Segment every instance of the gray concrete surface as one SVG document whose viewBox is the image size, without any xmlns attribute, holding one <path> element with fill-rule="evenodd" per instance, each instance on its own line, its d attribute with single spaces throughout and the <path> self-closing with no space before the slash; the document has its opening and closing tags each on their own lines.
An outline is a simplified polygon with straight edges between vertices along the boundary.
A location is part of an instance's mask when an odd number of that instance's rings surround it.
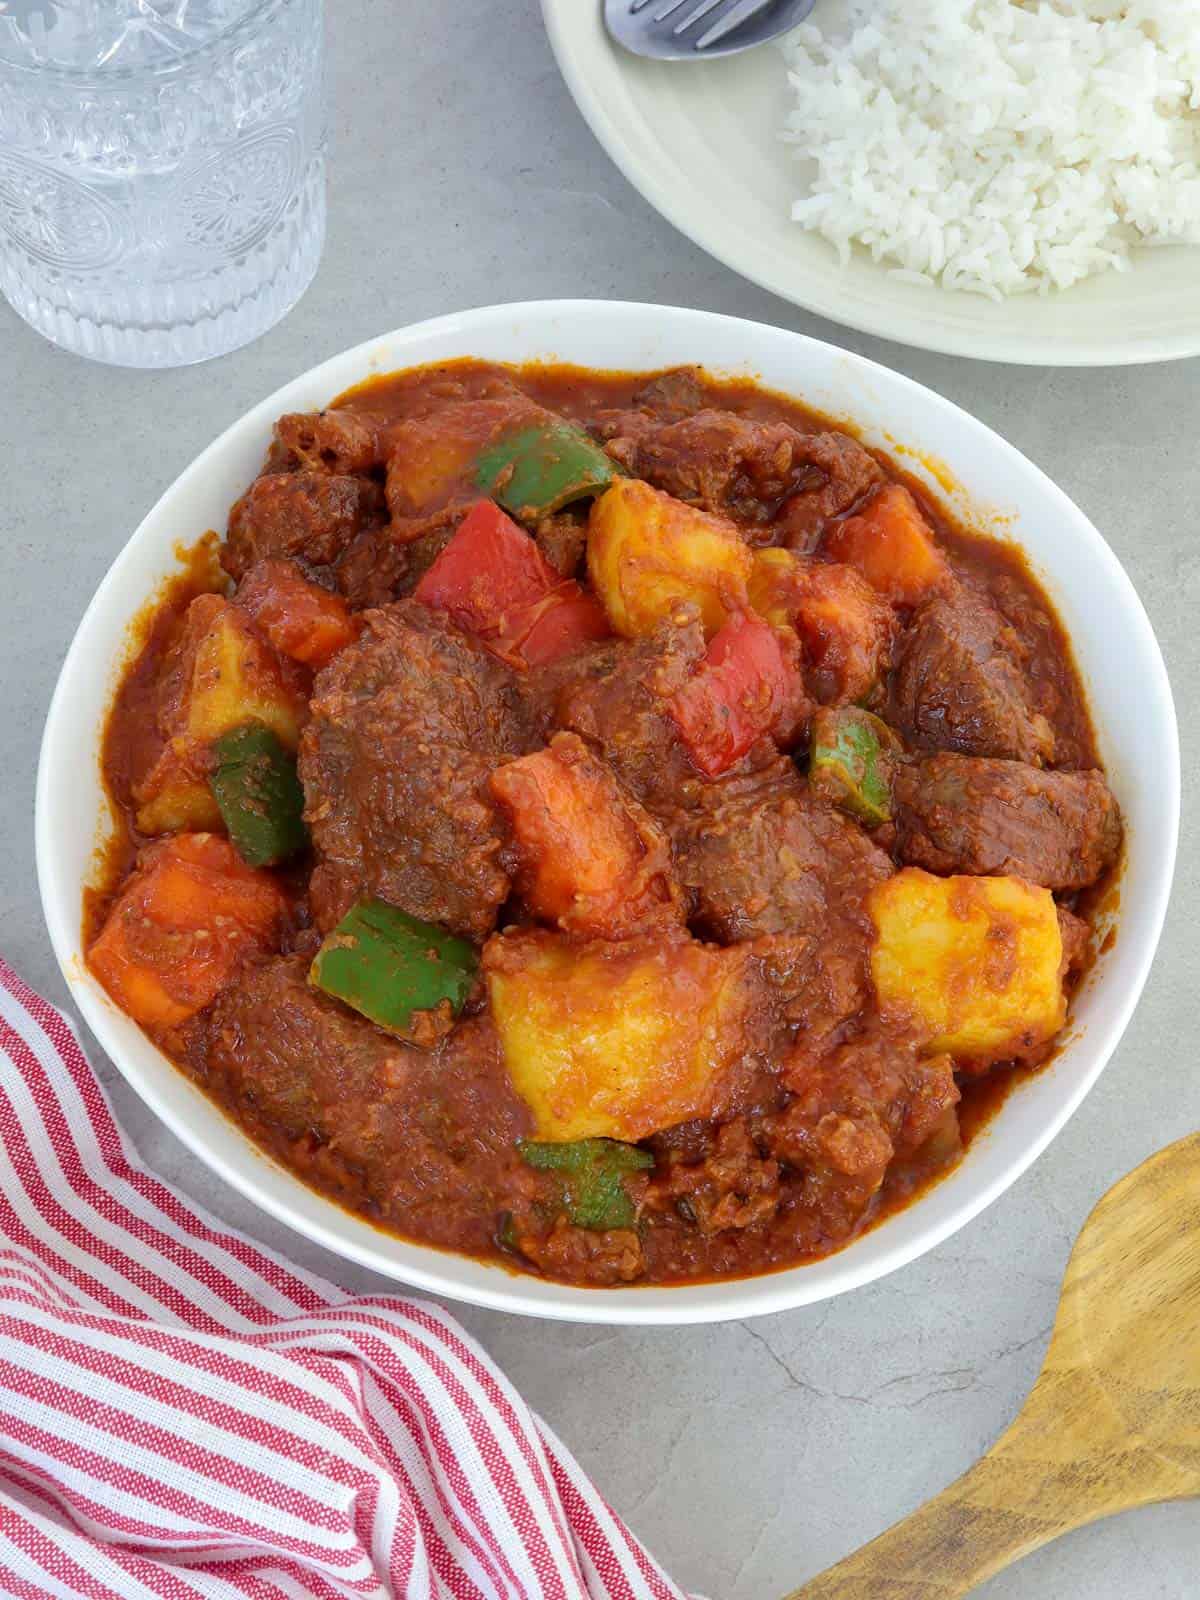
<svg viewBox="0 0 1200 1600">
<path fill-rule="evenodd" d="M 1128 371 L 1054 372 L 965 363 L 867 339 L 816 319 L 745 284 L 678 235 L 633 192 L 591 138 L 558 77 L 532 0 L 457 0 L 452 6 L 396 7 L 385 0 L 339 0 L 333 11 L 335 142 L 328 249 L 317 281 L 287 322 L 255 345 L 211 366 L 156 376 L 91 366 L 44 345 L 0 303 L 0 667 L 4 776 L 0 788 L 0 950 L 45 994 L 66 999 L 41 921 L 32 854 L 34 772 L 42 721 L 62 655 L 93 588 L 143 512 L 205 442 L 256 400 L 309 364 L 376 332 L 455 307 L 551 295 L 617 296 L 692 305 L 778 323 L 860 350 L 939 390 L 983 418 L 1045 468 L 1098 523 L 1133 577 L 1167 655 L 1184 732 L 1184 837 L 1170 921 L 1142 1004 L 1107 1074 L 1063 1135 L 1006 1197 L 940 1249 L 884 1282 L 828 1305 L 743 1325 L 660 1332 L 553 1326 L 465 1309 L 460 1314 L 678 1579 L 718 1600 L 771 1600 L 878 1532 L 957 1476 L 1006 1424 L 1038 1371 L 1070 1242 L 1095 1199 L 1120 1174 L 1200 1121 L 1200 1083 L 1192 1034 L 1198 976 L 1192 913 L 1200 888 L 1194 753 L 1200 726 L 1200 450 L 1200 362 Z M 1194 1600 L 1200 1511 L 1180 1505 L 1132 1514 L 1065 1539 L 989 1585 L 988 1600 Z M 138 1103 L 108 1062 L 98 1061 L 124 1123 L 153 1167 L 231 1222 L 330 1276 L 362 1289 L 381 1285 L 271 1222 L 216 1181 Z"/>
</svg>

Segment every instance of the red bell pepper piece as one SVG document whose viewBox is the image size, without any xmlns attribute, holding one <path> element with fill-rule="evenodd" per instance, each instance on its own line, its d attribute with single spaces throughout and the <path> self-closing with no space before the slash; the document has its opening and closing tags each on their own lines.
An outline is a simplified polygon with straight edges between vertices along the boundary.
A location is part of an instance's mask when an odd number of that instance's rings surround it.
<svg viewBox="0 0 1200 1600">
<path fill-rule="evenodd" d="M 561 580 L 543 556 L 532 538 L 490 501 L 481 501 L 468 512 L 455 534 L 418 583 L 413 598 L 432 609 L 446 611 L 463 630 L 486 640 L 508 632 L 511 616 L 544 598 Z"/>
<path fill-rule="evenodd" d="M 480 639 L 494 653 L 518 668 L 542 666 L 556 660 L 590 640 L 607 637 L 610 631 L 605 613 L 598 601 L 573 580 L 562 580 L 542 555 L 532 538 L 490 501 L 476 504 L 416 587 L 413 597 L 427 606 L 447 612 L 460 627 Z"/>
<path fill-rule="evenodd" d="M 506 655 L 510 654 L 526 667 L 536 667 L 553 663 L 588 642 L 610 637 L 610 629 L 605 611 L 596 598 L 573 580 L 566 580 L 558 585 L 554 590 L 514 619 L 512 632 L 504 642 Z"/>
<path fill-rule="evenodd" d="M 756 616 L 743 614 L 732 618 L 712 639 L 705 658 L 695 676 L 674 695 L 669 707 L 694 764 L 707 776 L 717 776 L 738 761 L 762 734 L 773 733 L 787 738 L 794 730 L 806 701 L 796 641 Z"/>
</svg>

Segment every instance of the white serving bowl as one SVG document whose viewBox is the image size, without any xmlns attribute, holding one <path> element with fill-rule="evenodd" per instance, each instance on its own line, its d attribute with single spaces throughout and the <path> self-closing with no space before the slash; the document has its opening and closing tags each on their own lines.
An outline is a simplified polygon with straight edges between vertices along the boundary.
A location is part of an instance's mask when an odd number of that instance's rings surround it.
<svg viewBox="0 0 1200 1600">
<path fill-rule="evenodd" d="M 192 1150 L 234 1187 L 301 1233 L 346 1257 L 424 1290 L 511 1312 L 596 1322 L 674 1324 L 740 1318 L 820 1301 L 897 1269 L 945 1239 L 1003 1192 L 1046 1147 L 1094 1083 L 1122 1035 L 1149 970 L 1165 915 L 1176 847 L 1180 788 L 1177 726 L 1165 668 L 1145 612 L 1117 560 L 1091 523 L 1036 467 L 979 422 L 927 389 L 854 355 L 776 328 L 697 311 L 622 303 L 562 301 L 487 308 L 444 317 L 383 336 L 325 362 L 260 403 L 198 456 L 142 522 L 105 577 L 82 620 L 63 667 L 46 724 L 37 787 L 36 845 L 41 894 L 53 945 L 78 1007 L 97 1038 L 134 1088 Z M 833 416 L 851 418 L 871 444 L 906 447 L 903 465 L 947 499 L 923 458 L 948 464 L 959 484 L 949 501 L 1025 548 L 1067 627 L 1090 698 L 1104 762 L 1126 818 L 1127 858 L 1121 887 L 1119 931 L 1077 995 L 1068 1040 L 1049 1069 L 1019 1086 L 956 1170 L 913 1205 L 826 1260 L 758 1278 L 670 1288 L 581 1290 L 396 1239 L 321 1197 L 258 1150 L 115 1006 L 84 967 L 80 902 L 108 810 L 99 775 L 99 734 L 123 661 L 129 625 L 177 564 L 176 543 L 224 526 L 228 509 L 259 468 L 277 416 L 316 408 L 371 374 L 467 355 L 512 362 L 545 357 L 605 368 L 649 369 L 690 362 L 759 379 Z"/>
</svg>

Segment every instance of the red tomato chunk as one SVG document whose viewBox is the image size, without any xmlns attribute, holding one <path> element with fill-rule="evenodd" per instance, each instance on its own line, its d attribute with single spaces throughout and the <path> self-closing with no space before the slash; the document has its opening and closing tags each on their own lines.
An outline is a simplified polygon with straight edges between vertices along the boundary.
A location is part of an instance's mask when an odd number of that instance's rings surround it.
<svg viewBox="0 0 1200 1600">
<path fill-rule="evenodd" d="M 806 705 L 796 638 L 751 615 L 740 615 L 729 622 L 714 636 L 698 672 L 674 697 L 669 708 L 695 765 L 707 776 L 716 776 L 732 767 L 763 734 L 772 733 L 785 740 L 792 735 Z"/>
<path fill-rule="evenodd" d="M 607 637 L 610 631 L 602 605 L 573 580 L 562 580 L 542 555 L 533 539 L 490 501 L 476 504 L 415 589 L 413 597 L 430 608 L 447 612 L 463 630 L 472 634 L 510 664 L 523 669 L 550 664 L 589 641 Z"/>
<path fill-rule="evenodd" d="M 463 630 L 485 639 L 507 634 L 513 614 L 543 599 L 561 580 L 545 560 L 533 539 L 491 501 L 481 501 L 467 514 L 455 534 L 416 586 L 414 598 L 431 609 L 445 611 Z"/>
</svg>

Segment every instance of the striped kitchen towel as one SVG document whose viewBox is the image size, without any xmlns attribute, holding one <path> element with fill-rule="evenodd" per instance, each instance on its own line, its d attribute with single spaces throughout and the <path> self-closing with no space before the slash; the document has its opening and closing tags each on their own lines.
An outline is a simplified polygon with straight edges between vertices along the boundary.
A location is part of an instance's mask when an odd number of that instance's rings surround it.
<svg viewBox="0 0 1200 1600">
<path fill-rule="evenodd" d="M 397 1597 L 438 1600 L 683 1600 L 681 1595 L 485 1354 L 440 1306 L 396 1295 L 351 1296 L 218 1224 L 140 1167 L 68 1022 L 0 963 L 0 1593 L 26 1600 L 44 1596 L 139 1600 Z"/>
</svg>

